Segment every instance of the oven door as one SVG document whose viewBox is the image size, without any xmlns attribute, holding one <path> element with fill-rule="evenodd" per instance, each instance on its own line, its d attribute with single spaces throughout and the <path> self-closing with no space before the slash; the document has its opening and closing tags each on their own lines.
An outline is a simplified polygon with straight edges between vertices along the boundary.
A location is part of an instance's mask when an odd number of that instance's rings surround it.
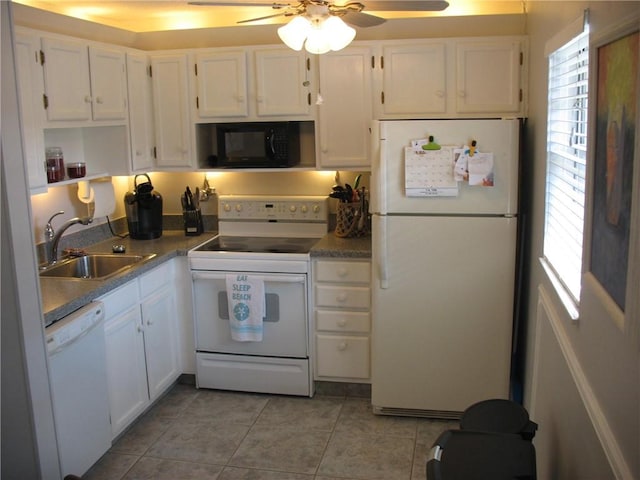
<svg viewBox="0 0 640 480">
<path fill-rule="evenodd" d="M 239 274 L 236 272 L 192 271 L 196 348 L 200 352 L 226 353 L 299 358 L 304 358 L 308 356 L 307 342 L 308 334 L 307 274 L 258 274 L 264 281 L 266 300 L 266 316 L 263 321 L 263 340 L 259 342 L 240 342 L 232 340 L 230 331 L 226 284 L 226 273 Z"/>
</svg>

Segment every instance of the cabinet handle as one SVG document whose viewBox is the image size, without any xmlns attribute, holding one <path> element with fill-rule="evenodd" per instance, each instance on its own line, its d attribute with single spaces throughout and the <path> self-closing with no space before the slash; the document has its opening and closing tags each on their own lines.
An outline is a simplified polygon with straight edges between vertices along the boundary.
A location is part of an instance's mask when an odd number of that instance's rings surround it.
<svg viewBox="0 0 640 480">
<path fill-rule="evenodd" d="M 150 326 L 153 324 L 153 320 L 152 319 L 148 319 L 150 320 L 147 320 L 147 325 Z"/>
<path fill-rule="evenodd" d="M 338 326 L 341 327 L 345 327 L 347 323 L 345 319 L 340 319 L 337 323 Z"/>
<path fill-rule="evenodd" d="M 340 293 L 336 298 L 337 301 L 341 303 L 347 302 L 348 296 L 347 294 L 343 292 L 344 293 Z"/>
<path fill-rule="evenodd" d="M 337 270 L 337 275 L 342 278 L 344 278 L 348 273 L 348 269 L 343 267 L 342 267 Z"/>
<path fill-rule="evenodd" d="M 458 96 L 461 97 L 465 97 L 466 95 L 465 91 L 460 90 L 459 92 L 458 90 Z"/>
<path fill-rule="evenodd" d="M 244 96 L 240 95 L 238 95 L 237 98 L 238 103 L 244 103 L 245 99 Z"/>
<path fill-rule="evenodd" d="M 101 104 L 103 103 L 103 99 L 100 97 L 96 97 L 96 102 L 97 104 Z"/>
<path fill-rule="evenodd" d="M 347 342 L 344 341 L 340 343 L 337 348 L 338 348 L 339 351 L 343 351 L 347 349 L 348 345 Z"/>
<path fill-rule="evenodd" d="M 89 95 L 85 95 L 84 100 L 85 103 L 91 103 L 92 101 L 92 97 Z"/>
<path fill-rule="evenodd" d="M 263 103 L 264 101 L 264 97 L 262 96 L 258 96 L 257 98 L 257 102 L 259 103 Z"/>
<path fill-rule="evenodd" d="M 436 91 L 436 96 L 440 98 L 443 98 L 444 96 L 444 91 L 440 90 Z"/>
<path fill-rule="evenodd" d="M 143 329 L 142 325 L 138 325 L 137 327 L 137 331 L 140 333 L 144 332 L 143 331 Z"/>
</svg>

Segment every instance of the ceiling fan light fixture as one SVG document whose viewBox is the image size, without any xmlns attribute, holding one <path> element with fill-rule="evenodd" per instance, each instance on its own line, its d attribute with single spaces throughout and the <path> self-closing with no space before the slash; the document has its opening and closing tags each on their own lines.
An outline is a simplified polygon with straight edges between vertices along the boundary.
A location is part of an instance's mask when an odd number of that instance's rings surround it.
<svg viewBox="0 0 640 480">
<path fill-rule="evenodd" d="M 336 16 L 331 16 L 325 20 L 322 25 L 322 32 L 329 41 L 330 49 L 336 51 L 343 49 L 352 42 L 356 35 L 356 30 L 346 24 L 343 20 Z"/>
<path fill-rule="evenodd" d="M 311 22 L 311 26 L 305 44 L 305 48 L 309 53 L 316 54 L 323 54 L 328 52 L 331 50 L 330 39 L 329 37 L 322 27 L 323 27 L 324 21 L 320 20 L 315 20 Z"/>
<path fill-rule="evenodd" d="M 278 29 L 278 35 L 283 42 L 290 48 L 297 51 L 301 50 L 312 28 L 311 22 L 306 18 L 302 16 L 296 16 L 287 24 L 279 28 Z"/>
</svg>

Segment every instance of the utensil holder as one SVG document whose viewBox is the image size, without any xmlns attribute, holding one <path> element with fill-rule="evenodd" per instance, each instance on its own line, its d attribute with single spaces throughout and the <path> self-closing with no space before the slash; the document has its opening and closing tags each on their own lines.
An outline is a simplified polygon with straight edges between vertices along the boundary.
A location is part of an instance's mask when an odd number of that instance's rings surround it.
<svg viewBox="0 0 640 480">
<path fill-rule="evenodd" d="M 336 223 L 336 228 L 334 234 L 338 237 L 358 237 L 365 236 L 368 232 L 367 212 L 363 210 L 361 202 L 343 203 L 338 203 Z"/>
<path fill-rule="evenodd" d="M 203 222 L 200 208 L 191 210 L 183 210 L 183 215 L 185 235 L 188 236 L 197 236 L 203 233 Z"/>
</svg>

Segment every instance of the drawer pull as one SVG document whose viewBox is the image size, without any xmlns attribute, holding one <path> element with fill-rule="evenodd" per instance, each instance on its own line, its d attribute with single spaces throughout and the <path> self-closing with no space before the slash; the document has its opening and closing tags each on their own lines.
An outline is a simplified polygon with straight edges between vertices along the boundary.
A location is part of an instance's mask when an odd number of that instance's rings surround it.
<svg viewBox="0 0 640 480">
<path fill-rule="evenodd" d="M 337 323 L 338 326 L 341 327 L 345 327 L 347 323 L 348 322 L 344 319 L 340 319 Z"/>
<path fill-rule="evenodd" d="M 347 302 L 348 296 L 346 293 L 343 292 L 338 295 L 337 294 L 336 300 L 341 303 Z"/>
<path fill-rule="evenodd" d="M 338 350 L 341 351 L 342 351 L 346 350 L 348 345 L 347 342 L 342 341 L 338 346 Z"/>
<path fill-rule="evenodd" d="M 348 269 L 344 267 L 340 267 L 337 271 L 337 275 L 342 278 L 344 278 L 348 273 Z"/>
</svg>

